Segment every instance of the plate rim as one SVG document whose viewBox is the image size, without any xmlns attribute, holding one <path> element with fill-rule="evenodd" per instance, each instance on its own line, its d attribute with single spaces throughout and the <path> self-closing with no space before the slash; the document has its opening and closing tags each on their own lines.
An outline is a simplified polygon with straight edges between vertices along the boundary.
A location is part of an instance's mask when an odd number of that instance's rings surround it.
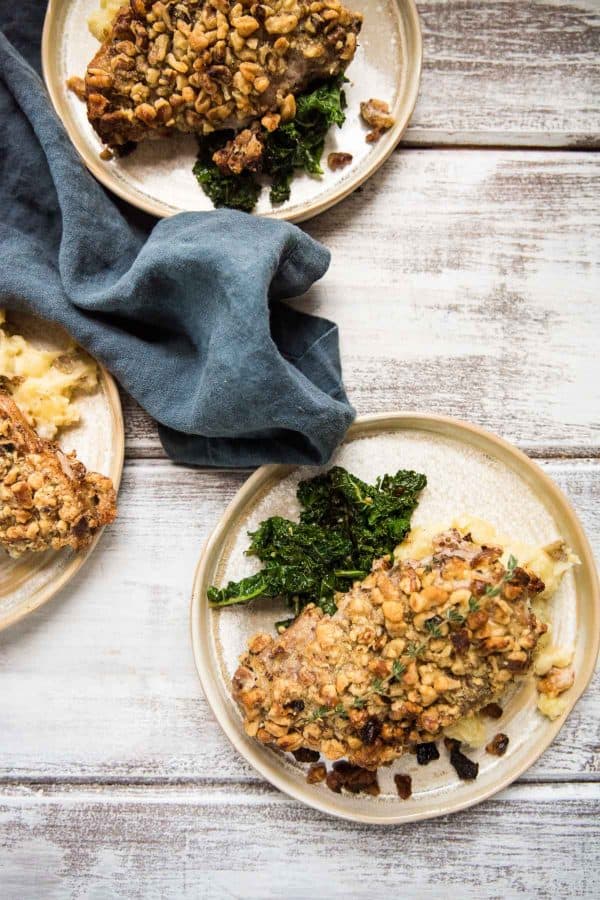
<svg viewBox="0 0 600 900">
<path fill-rule="evenodd" d="M 75 575 L 89 558 L 96 548 L 104 531 L 104 526 L 98 531 L 87 549 L 79 553 L 75 553 L 58 578 L 52 580 L 45 585 L 11 615 L 0 622 L 0 632 L 12 626 L 55 597 Z M 100 389 L 104 391 L 114 425 L 115 449 L 110 470 L 104 474 L 111 478 L 116 492 L 118 494 L 124 465 L 125 443 L 123 411 L 118 389 L 115 380 L 105 367 L 96 361 L 99 371 L 101 384 Z"/>
<path fill-rule="evenodd" d="M 420 429 L 447 436 L 458 431 L 466 434 L 470 441 L 484 451 L 487 443 L 497 452 L 492 455 L 505 464 L 515 463 L 520 474 L 523 470 L 542 487 L 541 496 L 547 496 L 566 518 L 578 543 L 576 550 L 581 559 L 582 571 L 588 576 L 590 591 L 589 601 L 593 620 L 591 652 L 582 661 L 582 665 L 576 674 L 570 705 L 558 719 L 548 722 L 545 736 L 532 747 L 516 768 L 474 797 L 456 802 L 442 797 L 433 809 L 386 816 L 369 813 L 342 810 L 316 792 L 311 795 L 293 780 L 264 761 L 253 744 L 245 743 L 239 729 L 231 724 L 222 704 L 208 653 L 203 653 L 204 646 L 209 640 L 210 630 L 201 626 L 208 623 L 209 605 L 204 601 L 202 586 L 213 557 L 227 533 L 233 514 L 246 503 L 264 479 L 289 474 L 299 466 L 269 463 L 251 474 L 226 507 L 211 534 L 202 546 L 194 576 L 190 606 L 190 626 L 193 657 L 203 693 L 223 732 L 238 753 L 270 783 L 289 796 L 317 810 L 341 819 L 375 825 L 393 825 L 424 820 L 455 813 L 483 802 L 515 782 L 550 746 L 588 686 L 594 673 L 600 647 L 600 582 L 590 543 L 568 498 L 539 465 L 513 444 L 477 425 L 449 416 L 415 412 L 384 412 L 357 418 L 345 436 L 344 442 L 385 430 Z"/>
<path fill-rule="evenodd" d="M 307 203 L 295 213 L 287 214 L 285 210 L 273 210 L 255 215 L 297 223 L 305 221 L 325 211 L 343 200 L 356 190 L 382 166 L 397 147 L 408 126 L 418 98 L 422 72 L 423 52 L 422 30 L 416 0 L 394 0 L 401 20 L 405 23 L 413 61 L 407 68 L 407 81 L 394 124 L 387 134 L 386 142 L 373 151 L 370 162 L 360 176 L 347 184 L 343 182 L 331 196 L 321 200 L 317 197 Z M 49 0 L 43 26 L 41 48 L 41 58 L 43 79 L 54 109 L 65 129 L 71 142 L 85 166 L 98 181 L 112 193 L 144 212 L 159 218 L 168 218 L 190 210 L 174 210 L 159 201 L 147 200 L 112 177 L 107 167 L 102 165 L 98 155 L 90 153 L 77 128 L 72 127 L 64 113 L 66 102 L 52 74 L 52 30 L 60 4 L 59 0 Z"/>
</svg>

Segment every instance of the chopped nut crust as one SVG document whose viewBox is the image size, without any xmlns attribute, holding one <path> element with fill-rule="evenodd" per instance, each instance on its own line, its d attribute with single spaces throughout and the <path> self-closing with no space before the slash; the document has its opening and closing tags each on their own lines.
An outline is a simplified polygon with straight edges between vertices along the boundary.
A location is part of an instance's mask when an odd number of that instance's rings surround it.
<svg viewBox="0 0 600 900">
<path fill-rule="evenodd" d="M 68 547 L 77 550 L 87 547 L 98 529 L 114 520 L 116 513 L 116 496 L 111 480 L 97 473 L 87 472 L 83 464 L 76 459 L 75 454 L 65 455 L 55 444 L 41 439 L 30 426 L 12 399 L 0 390 L 0 543 L 13 558 L 27 552 Z"/>
<path fill-rule="evenodd" d="M 227 142 L 225 146 L 214 153 L 212 159 L 224 175 L 238 175 L 245 171 L 257 172 L 260 167 L 264 146 L 261 136 L 252 129 L 245 129 L 236 135 L 234 139 Z"/>
<path fill-rule="evenodd" d="M 372 770 L 389 762 L 416 745 L 430 742 L 470 711 L 476 711 L 494 701 L 515 677 L 529 668 L 539 636 L 547 630 L 531 612 L 530 599 L 544 587 L 534 575 L 518 567 L 508 573 L 500 561 L 501 550 L 495 547 L 491 553 L 453 529 L 435 537 L 431 558 L 405 561 L 390 567 L 389 560 L 377 560 L 370 575 L 338 599 L 338 610 L 332 617 L 310 604 L 284 633 L 274 638 L 264 634 L 252 638 L 233 679 L 233 694 L 245 716 L 246 731 L 281 749 L 304 747 L 315 750 L 331 761 L 346 758 L 349 762 Z M 476 581 L 484 584 L 483 594 L 475 600 L 472 587 Z M 458 644 L 452 639 L 459 632 L 463 637 Z"/>
<path fill-rule="evenodd" d="M 89 120 L 107 146 L 118 146 L 179 131 L 205 134 L 224 128 L 242 129 L 252 121 L 268 115 L 288 120 L 295 114 L 294 94 L 315 81 L 342 73 L 354 55 L 363 17 L 346 9 L 339 0 L 307 2 L 300 0 L 273 0 L 267 5 L 247 0 L 167 0 L 153 3 L 148 0 L 129 0 L 118 13 L 109 36 L 86 69 L 85 88 Z"/>
<path fill-rule="evenodd" d="M 384 130 L 387 130 L 393 126 L 395 120 L 390 114 L 389 105 L 384 101 L 373 98 L 369 100 L 361 102 L 360 107 L 361 118 L 372 130 L 366 136 L 366 142 L 371 143 L 376 142 L 381 136 Z"/>
</svg>

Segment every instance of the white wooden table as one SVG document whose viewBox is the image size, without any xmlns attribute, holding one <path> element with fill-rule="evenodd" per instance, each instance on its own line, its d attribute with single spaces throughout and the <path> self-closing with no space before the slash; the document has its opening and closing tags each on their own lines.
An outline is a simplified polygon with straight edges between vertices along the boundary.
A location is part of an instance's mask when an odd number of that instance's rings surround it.
<svg viewBox="0 0 600 900">
<path fill-rule="evenodd" d="M 177 468 L 167 461 L 149 419 L 125 397 L 127 456 L 117 524 L 107 531 L 93 559 L 61 596 L 0 637 L 0 898 L 124 897 L 373 898 L 594 897 L 600 896 L 600 683 L 591 686 L 551 748 L 516 784 L 493 799 L 460 815 L 406 827 L 380 829 L 335 821 L 301 806 L 268 786 L 233 751 L 215 723 L 198 686 L 188 636 L 188 602 L 198 549 L 247 474 Z M 306 228 L 334 252 L 330 273 L 299 305 L 336 319 L 341 329 L 346 384 L 357 411 L 424 410 L 463 417 L 498 432 L 534 456 L 571 498 L 597 551 L 600 544 L 600 154 L 600 0 L 422 0 L 425 63 L 420 100 L 402 147 L 364 188 Z"/>
</svg>

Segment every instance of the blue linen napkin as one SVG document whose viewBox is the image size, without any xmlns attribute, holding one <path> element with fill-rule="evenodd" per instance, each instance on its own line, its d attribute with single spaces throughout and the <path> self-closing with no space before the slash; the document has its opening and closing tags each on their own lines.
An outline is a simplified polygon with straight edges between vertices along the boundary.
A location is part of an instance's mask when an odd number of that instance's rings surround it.
<svg viewBox="0 0 600 900">
<path fill-rule="evenodd" d="M 182 214 L 157 222 L 109 196 L 83 166 L 53 110 L 39 75 L 39 43 L 45 5 L 38 0 L 0 0 L 0 87 L 0 306 L 34 313 L 63 325 L 83 347 L 108 367 L 125 389 L 158 421 L 161 440 L 170 458 L 181 463 L 216 466 L 253 466 L 268 462 L 325 464 L 355 417 L 342 385 L 337 326 L 326 320 L 291 309 L 281 300 L 302 294 L 328 270 L 329 252 L 293 225 L 230 211 Z"/>
</svg>

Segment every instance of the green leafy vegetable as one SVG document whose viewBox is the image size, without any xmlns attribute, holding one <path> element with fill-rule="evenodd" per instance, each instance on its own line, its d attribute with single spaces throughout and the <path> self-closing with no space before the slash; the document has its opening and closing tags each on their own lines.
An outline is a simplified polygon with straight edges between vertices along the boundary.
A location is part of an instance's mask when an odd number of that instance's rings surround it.
<svg viewBox="0 0 600 900">
<path fill-rule="evenodd" d="M 261 190 L 261 186 L 250 172 L 244 172 L 238 176 L 224 175 L 212 160 L 212 155 L 218 147 L 212 142 L 203 145 L 193 169 L 193 172 L 204 191 L 211 200 L 216 208 L 225 207 L 250 212 L 254 209 Z M 228 138 L 222 140 L 223 145 Z"/>
<path fill-rule="evenodd" d="M 320 163 L 327 131 L 334 124 L 340 126 L 344 123 L 346 101 L 342 86 L 345 80 L 343 75 L 324 82 L 296 98 L 296 114 L 294 119 L 272 132 L 263 129 L 261 133 L 265 147 L 263 156 L 262 171 L 273 179 L 269 197 L 273 203 L 281 203 L 289 199 L 291 181 L 296 170 L 302 170 L 315 175 L 323 174 Z M 213 154 L 235 136 L 233 132 L 224 130 L 200 139 L 198 159 L 192 171 L 203 189 L 216 207 L 227 207 L 249 212 L 253 210 L 263 187 L 252 173 L 246 171 L 238 175 L 224 175 L 212 160 Z"/>
<path fill-rule="evenodd" d="M 274 203 L 280 203 L 290 198 L 290 185 L 295 169 L 303 170 L 311 174 L 320 175 L 323 171 L 320 164 L 326 135 L 330 127 L 335 124 L 341 127 L 346 119 L 344 111 L 346 104 L 345 96 L 342 87 L 345 77 L 341 76 L 324 83 L 312 91 L 299 95 L 297 99 L 295 119 L 266 135 L 264 158 L 264 171 L 273 177 L 273 184 L 269 198 Z"/>
<path fill-rule="evenodd" d="M 334 467 L 326 473 L 298 484 L 297 496 L 302 508 L 299 523 L 277 516 L 267 519 L 250 535 L 251 541 L 247 553 L 264 563 L 261 571 L 238 582 L 230 582 L 225 588 L 209 587 L 208 596 L 211 605 L 218 607 L 244 603 L 259 597 L 275 597 L 285 599 L 296 615 L 307 603 L 314 602 L 330 615 L 336 611 L 335 592 L 348 590 L 354 580 L 365 577 L 375 559 L 390 553 L 409 531 L 411 515 L 417 505 L 419 492 L 427 485 L 425 475 L 403 470 L 379 479 L 374 486 L 367 484 L 340 467 Z"/>
</svg>

